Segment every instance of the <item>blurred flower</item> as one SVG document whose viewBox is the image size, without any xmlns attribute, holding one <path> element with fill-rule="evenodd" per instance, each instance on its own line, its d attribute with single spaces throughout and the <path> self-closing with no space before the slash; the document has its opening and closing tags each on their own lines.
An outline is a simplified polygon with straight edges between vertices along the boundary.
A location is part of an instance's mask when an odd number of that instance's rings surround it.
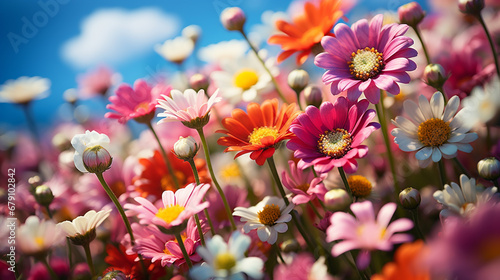
<svg viewBox="0 0 500 280">
<path fill-rule="evenodd" d="M 96 235 L 95 231 L 98 226 L 108 217 L 112 209 L 108 209 L 97 212 L 93 210 L 88 211 L 84 216 L 80 216 L 76 218 L 72 221 L 64 221 L 57 224 L 57 227 L 61 229 L 72 242 L 77 245 L 81 245 L 90 243 L 94 239 Z"/>
<path fill-rule="evenodd" d="M 208 77 L 206 75 L 199 73 L 195 73 L 197 74 L 192 75 L 189 80 L 190 87 L 194 89 L 196 91 L 198 91 L 202 89 L 206 92 L 210 84 Z"/>
<path fill-rule="evenodd" d="M 83 157 L 85 152 L 89 149 L 96 149 L 100 146 L 102 148 L 95 152 L 97 153 L 102 149 L 106 150 L 106 148 L 110 141 L 109 137 L 105 134 L 101 134 L 95 131 L 91 131 L 87 130 L 84 134 L 77 134 L 72 138 L 71 143 L 75 150 L 74 159 L 75 165 L 79 171 L 85 173 L 89 172 L 86 167 L 84 161 Z M 98 158 L 96 162 L 97 164 L 102 163 L 100 159 L 105 160 L 104 158 Z"/>
<path fill-rule="evenodd" d="M 108 90 L 122 78 L 118 73 L 114 73 L 111 69 L 101 66 L 96 69 L 92 70 L 85 74 L 79 75 L 77 78 L 79 93 L 81 94 L 81 98 L 85 99 L 100 95 L 105 96 Z"/>
<path fill-rule="evenodd" d="M 215 231 L 231 226 L 226 212 L 224 206 L 221 196 L 215 192 L 209 192 L 206 197 L 206 200 L 210 203 L 210 207 L 207 210 L 212 222 Z M 225 185 L 222 189 L 228 201 L 229 207 L 232 211 L 237 207 L 247 207 L 251 205 L 248 199 L 248 194 L 247 190 L 232 186 L 233 185 Z M 200 218 L 205 217 L 204 213 L 200 213 Z"/>
<path fill-rule="evenodd" d="M 132 204 L 126 204 L 125 208 L 129 210 L 130 215 L 136 215 L 139 219 L 141 224 L 153 224 L 168 229 L 174 226 L 180 226 L 192 216 L 198 213 L 209 206 L 209 202 L 202 202 L 203 197 L 210 187 L 210 184 L 203 184 L 197 185 L 193 183 L 183 188 L 176 191 L 175 194 L 171 191 L 164 191 L 162 197 L 162 207 L 158 208 L 145 198 L 140 197 L 136 197 L 135 200 L 140 205 Z"/>
<path fill-rule="evenodd" d="M 188 89 L 183 92 L 175 89 L 171 91 L 171 97 L 164 95 L 159 99 L 157 107 L 166 110 L 163 112 L 158 113 L 158 117 L 163 117 L 157 124 L 168 122 L 181 121 L 186 127 L 197 129 L 202 127 L 208 123 L 210 111 L 215 104 L 216 103 L 222 100 L 222 98 L 218 96 L 218 89 L 208 100 L 203 89 L 197 92 L 191 89 Z"/>
<path fill-rule="evenodd" d="M 122 272 L 118 270 L 114 270 L 107 273 L 103 277 L 99 277 L 98 280 L 128 280 L 129 278 Z"/>
<path fill-rule="evenodd" d="M 297 167 L 294 161 L 290 160 L 288 162 L 290 169 L 290 174 L 284 171 L 282 174 L 282 182 L 285 187 L 293 193 L 292 202 L 297 205 L 303 204 L 315 199 L 316 198 L 323 200 L 327 190 L 322 182 L 322 181 L 326 176 L 326 174 L 322 174 L 318 177 L 315 176 L 311 169 L 301 169 Z"/>
<path fill-rule="evenodd" d="M 126 250 L 124 246 L 120 244 L 118 248 L 110 244 L 106 244 L 106 253 L 105 262 L 110 265 L 104 272 L 105 275 L 108 272 L 116 270 L 123 272 L 128 278 L 126 279 L 158 279 L 165 275 L 165 270 L 162 266 L 153 264 L 148 260 L 144 260 L 146 271 L 148 275 L 143 275 L 143 270 L 137 254 L 129 254 L 125 252 Z"/>
<path fill-rule="evenodd" d="M 332 189 L 327 192 L 324 197 L 324 201 L 327 208 L 334 211 L 343 210 L 347 208 L 352 202 L 352 198 L 349 195 L 345 189 L 338 188 L 336 189 Z"/>
<path fill-rule="evenodd" d="M 444 102 L 444 98 L 440 92 L 435 92 L 431 98 L 430 103 L 423 95 L 419 95 L 418 104 L 411 100 L 404 101 L 404 111 L 408 114 L 409 119 L 398 115 L 392 122 L 397 128 L 393 129 L 391 133 L 395 137 L 394 142 L 399 145 L 400 149 L 406 152 L 417 151 L 416 156 L 420 167 L 425 168 L 431 161 L 437 162 L 443 158 L 452 158 L 456 156 L 458 150 L 468 153 L 472 151 L 472 147 L 469 143 L 477 139 L 477 133 L 469 133 L 470 127 L 464 124 L 464 118 L 465 114 L 463 110 L 456 114 L 460 102 L 457 96 L 452 97 L 445 107 Z"/>
<path fill-rule="evenodd" d="M 460 177 L 460 186 L 454 182 L 451 182 L 451 186 L 446 184 L 443 191 L 439 190 L 434 193 L 434 198 L 446 208 L 441 211 L 441 216 L 447 217 L 454 214 L 469 215 L 480 204 L 484 204 L 493 198 L 491 197 L 498 191 L 497 187 L 491 187 L 481 191 L 481 189 L 476 186 L 476 182 L 474 178 L 469 178 L 463 174 Z"/>
<path fill-rule="evenodd" d="M 282 62 L 293 54 L 298 52 L 296 59 L 297 66 L 305 62 L 315 46 L 320 43 L 321 39 L 326 35 L 331 34 L 330 32 L 335 23 L 343 16 L 343 12 L 340 10 L 341 6 L 341 1 L 335 0 L 321 0 L 316 6 L 314 1 L 305 2 L 303 9 L 303 13 L 295 17 L 292 23 L 282 20 L 277 20 L 275 24 L 277 28 L 286 34 L 277 34 L 270 37 L 267 43 L 280 45 L 283 51 L 278 58 L 278 62 Z"/>
<path fill-rule="evenodd" d="M 196 44 L 202 32 L 202 30 L 200 26 L 196 25 L 190 25 L 183 28 L 182 32 L 182 36 L 188 38 L 192 40 L 194 44 Z"/>
<path fill-rule="evenodd" d="M 276 147 L 281 141 L 292 138 L 292 133 L 288 131 L 290 125 L 298 113 L 295 108 L 295 104 L 288 105 L 283 104 L 280 110 L 278 110 L 278 99 L 264 101 L 262 106 L 256 103 L 250 103 L 247 107 L 247 113 L 239 108 L 232 111 L 231 116 L 223 119 L 222 124 L 226 130 L 218 130 L 217 133 L 222 133 L 228 135 L 218 139 L 217 144 L 228 147 L 223 152 L 236 151 L 240 151 L 236 154 L 235 158 L 247 153 L 251 153 L 250 158 L 256 161 L 257 165 L 263 165 L 267 158 L 273 156 Z"/>
<path fill-rule="evenodd" d="M 465 116 L 463 119 L 466 125 L 473 127 L 478 125 L 485 124 L 496 116 L 500 108 L 500 98 L 498 92 L 500 92 L 500 79 L 495 78 L 483 87 L 479 86 L 474 88 L 471 94 L 462 100 L 462 104 Z"/>
<path fill-rule="evenodd" d="M 246 21 L 246 17 L 244 12 L 238 7 L 229 7 L 225 9 L 224 9 L 220 15 L 220 20 L 222 24 L 227 30 L 232 31 L 242 31 L 243 33 L 243 28 Z"/>
<path fill-rule="evenodd" d="M 26 104 L 35 99 L 40 99 L 46 97 L 50 88 L 51 83 L 49 79 L 38 77 L 30 77 L 22 76 L 15 80 L 7 80 L 0 88 L 0 102 L 4 102 L 22 104 Z"/>
<path fill-rule="evenodd" d="M 52 258 L 49 262 L 50 267 L 54 272 L 57 275 L 58 279 L 73 279 L 70 277 L 71 273 L 71 269 L 68 264 L 66 260 L 59 258 Z M 30 270 L 28 275 L 27 280 L 49 280 L 53 279 L 51 275 L 47 269 L 45 265 L 38 261 Z M 9 276 L 5 279 L 11 279 Z M 11 278 L 14 279 L 16 278 Z"/>
<path fill-rule="evenodd" d="M 288 226 L 286 223 L 292 219 L 291 212 L 295 206 L 292 202 L 287 206 L 282 198 L 271 196 L 267 196 L 255 206 L 247 208 L 241 207 L 237 207 L 234 209 L 233 216 L 241 217 L 241 221 L 246 223 L 243 228 L 246 233 L 256 229 L 260 240 L 267 243 L 272 244 L 276 243 L 278 235 L 278 233 L 283 233 L 288 230 Z"/>
<path fill-rule="evenodd" d="M 182 64 L 186 58 L 188 58 L 192 53 L 194 49 L 194 42 L 190 38 L 182 37 L 177 37 L 171 40 L 166 40 L 163 44 L 159 44 L 155 46 L 155 51 L 165 59 L 170 62 L 178 64 Z"/>
<path fill-rule="evenodd" d="M 199 57 L 201 60 L 211 64 L 219 64 L 225 61 L 233 61 L 240 58 L 244 56 L 249 47 L 247 42 L 243 40 L 236 40 L 235 39 L 228 41 L 222 41 L 215 44 L 211 44 L 200 48 L 199 53 Z"/>
<path fill-rule="evenodd" d="M 343 167 L 347 173 L 354 173 L 357 169 L 357 163 L 356 159 L 364 157 L 368 151 L 368 147 L 361 144 L 371 133 L 380 127 L 378 123 L 370 122 L 375 116 L 375 111 L 372 109 L 367 110 L 369 103 L 366 99 L 349 106 L 347 99 L 343 97 L 339 97 L 333 105 L 331 102 L 324 102 L 319 109 L 312 106 L 307 107 L 305 113 L 299 115 L 289 129 L 296 135 L 287 144 L 287 148 L 294 151 L 294 156 L 300 159 L 298 166 L 301 170 L 314 165 L 315 172 L 326 173 L 330 171 L 335 167 Z"/>
<path fill-rule="evenodd" d="M 139 79 L 134 84 L 134 89 L 126 84 L 121 85 L 116 91 L 116 96 L 110 96 L 108 101 L 112 102 L 105 107 L 108 109 L 113 110 L 117 112 L 109 112 L 105 114 L 106 118 L 118 119 L 119 123 L 125 124 L 128 120 L 133 119 L 140 123 L 144 123 L 149 124 L 154 117 L 155 110 L 158 103 L 157 98 L 162 94 L 168 95 L 171 89 L 170 87 L 157 86 L 153 91 L 146 81 Z"/>
<path fill-rule="evenodd" d="M 335 212 L 331 218 L 331 225 L 327 230 L 326 242 L 344 240 L 335 244 L 332 249 L 332 254 L 335 258 L 345 252 L 355 249 L 361 249 L 356 261 L 357 265 L 359 269 L 364 269 L 370 264 L 370 251 L 374 250 L 391 251 L 394 243 L 403 243 L 412 240 L 411 235 L 407 234 L 396 234 L 396 232 L 406 231 L 413 227 L 413 222 L 406 218 L 401 218 L 389 224 L 392 217 L 397 207 L 395 203 L 387 203 L 380 209 L 376 221 L 372 202 L 368 201 L 363 202 L 353 203 L 350 207 L 356 218 L 347 213 L 341 212 Z"/>
<path fill-rule="evenodd" d="M 319 257 L 317 261 L 308 253 L 301 253 L 293 257 L 292 261 L 289 265 L 285 264 L 279 264 L 274 270 L 274 280 L 288 280 L 292 279 L 297 280 L 333 280 L 334 278 L 329 275 L 327 267 L 325 264 L 325 257 L 323 256 Z"/>
<path fill-rule="evenodd" d="M 17 229 L 16 242 L 23 254 L 30 256 L 39 256 L 43 257 L 53 246 L 58 244 L 64 239 L 61 231 L 52 220 L 41 220 L 36 216 L 29 216 L 26 220 L 24 224 Z"/>
<path fill-rule="evenodd" d="M 197 251 L 203 258 L 206 261 L 200 265 L 194 266 L 190 271 L 190 277 L 197 279 L 226 279 L 231 280 L 244 279 L 243 273 L 254 279 L 261 279 L 264 262 L 259 257 L 245 257 L 245 253 L 248 249 L 251 243 L 250 237 L 234 230 L 227 244 L 220 235 L 216 235 L 207 241 L 206 247 L 198 247 Z"/>
<path fill-rule="evenodd" d="M 410 77 L 406 72 L 416 70 L 416 64 L 408 58 L 417 56 L 417 51 L 409 47 L 414 44 L 412 39 L 403 35 L 408 29 L 408 25 L 390 24 L 382 27 L 383 15 L 376 15 L 369 24 L 367 20 L 363 19 L 353 24 L 351 28 L 341 23 L 336 25 L 334 29 L 335 37 L 325 36 L 322 40 L 322 45 L 326 52 L 319 54 L 315 59 L 315 64 L 319 67 L 327 69 L 323 76 L 323 82 L 330 85 L 333 96 L 347 90 L 348 100 L 357 101 L 362 92 L 371 103 L 378 104 L 380 97 L 380 90 L 384 90 L 394 95 L 400 94 L 400 89 L 398 83 L 410 83 Z"/>
</svg>

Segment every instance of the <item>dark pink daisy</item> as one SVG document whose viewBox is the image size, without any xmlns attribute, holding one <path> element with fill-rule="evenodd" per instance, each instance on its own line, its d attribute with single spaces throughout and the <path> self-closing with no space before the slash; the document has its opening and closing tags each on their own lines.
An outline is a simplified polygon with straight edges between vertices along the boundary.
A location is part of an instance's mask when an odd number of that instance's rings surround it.
<svg viewBox="0 0 500 280">
<path fill-rule="evenodd" d="M 308 106 L 303 114 L 299 115 L 289 129 L 296 135 L 287 143 L 287 147 L 294 152 L 294 156 L 300 160 L 297 166 L 302 169 L 313 166 L 316 172 L 323 173 L 331 171 L 335 167 L 343 167 L 346 173 L 354 173 L 357 169 L 357 163 L 356 159 L 364 157 L 368 151 L 368 147 L 361 144 L 371 133 L 380 127 L 380 123 L 370 122 L 374 117 L 376 113 L 373 109 L 367 110 L 369 103 L 366 99 L 354 103 L 350 105 L 347 99 L 343 97 L 339 97 L 335 103 L 328 102 L 324 102 L 319 109 L 313 106 Z"/>
<path fill-rule="evenodd" d="M 400 89 L 397 83 L 410 83 L 410 77 L 406 72 L 416 70 L 416 64 L 408 58 L 417 56 L 417 51 L 409 47 L 414 44 L 412 39 L 402 35 L 410 28 L 404 24 L 389 24 L 382 27 L 383 15 L 376 15 L 369 24 L 365 18 L 353 24 L 351 28 L 344 24 L 340 23 L 335 26 L 334 31 L 336 37 L 324 36 L 321 43 L 326 52 L 321 53 L 315 57 L 315 65 L 328 70 L 323 74 L 323 82 L 331 85 L 331 93 L 335 95 L 347 90 L 347 97 L 352 101 L 356 101 L 363 91 L 368 100 L 374 104 L 378 104 L 380 97 L 380 90 L 384 90 L 394 95 L 400 94 Z"/>
<path fill-rule="evenodd" d="M 133 119 L 141 123 L 149 123 L 154 118 L 156 106 L 158 103 L 157 99 L 163 94 L 167 95 L 170 93 L 171 87 L 162 85 L 158 85 L 152 88 L 148 85 L 146 81 L 139 79 L 134 84 L 134 89 L 127 84 L 121 85 L 116 91 L 116 96 L 109 97 L 110 104 L 105 107 L 117 112 L 109 112 L 105 114 L 106 118 L 118 119 L 119 123 L 126 123 L 128 120 Z"/>
</svg>

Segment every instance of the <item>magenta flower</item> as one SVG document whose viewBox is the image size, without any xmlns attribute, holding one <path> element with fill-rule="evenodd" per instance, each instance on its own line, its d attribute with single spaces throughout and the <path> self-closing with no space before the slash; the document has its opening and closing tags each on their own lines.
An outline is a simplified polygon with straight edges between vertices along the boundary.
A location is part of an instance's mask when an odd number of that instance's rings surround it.
<svg viewBox="0 0 500 280">
<path fill-rule="evenodd" d="M 134 89 L 127 84 L 121 85 L 116 91 L 116 96 L 109 97 L 110 104 L 105 107 L 117 112 L 109 112 L 105 114 L 106 118 L 118 119 L 121 124 L 126 123 L 128 120 L 133 119 L 141 123 L 149 123 L 154 118 L 156 106 L 158 104 L 157 99 L 161 94 L 169 94 L 172 87 L 160 85 L 156 86 L 152 89 L 145 80 L 139 79 L 134 84 Z"/>
<path fill-rule="evenodd" d="M 353 24 L 351 28 L 344 24 L 340 23 L 335 26 L 334 31 L 336 37 L 324 36 L 321 43 L 325 51 L 316 56 L 315 65 L 328 70 L 323 74 L 323 82 L 331 85 L 331 93 L 335 95 L 347 90 L 347 97 L 352 101 L 356 101 L 363 91 L 368 100 L 375 105 L 379 102 L 380 90 L 384 90 L 394 95 L 400 94 L 400 89 L 397 83 L 409 83 L 411 79 L 406 72 L 416 70 L 416 64 L 408 58 L 417 56 L 417 51 L 409 47 L 414 44 L 412 39 L 402 35 L 410 28 L 404 24 L 390 24 L 383 26 L 383 15 L 376 15 L 369 24 L 365 18 Z"/>
<path fill-rule="evenodd" d="M 198 213 L 209 206 L 209 202 L 201 202 L 204 196 L 210 187 L 210 184 L 202 184 L 198 185 L 191 183 L 184 188 L 177 190 L 175 193 L 168 190 L 163 192 L 162 197 L 162 207 L 158 208 L 145 198 L 137 197 L 134 200 L 141 205 L 129 204 L 124 205 L 126 209 L 131 210 L 129 215 L 136 215 L 139 219 L 141 224 L 154 224 L 162 227 L 168 229 L 174 226 L 178 226 L 182 224 L 193 215 Z"/>
<path fill-rule="evenodd" d="M 316 172 L 322 173 L 326 173 L 330 171 L 335 167 L 343 167 L 347 173 L 354 173 L 357 169 L 357 163 L 356 159 L 364 157 L 368 151 L 368 147 L 361 144 L 371 133 L 380 127 L 380 123 L 370 122 L 376 114 L 374 110 L 367 110 L 369 103 L 367 100 L 362 100 L 351 105 L 348 103 L 347 99 L 343 97 L 339 97 L 335 103 L 328 102 L 324 102 L 319 109 L 313 106 L 308 106 L 303 114 L 299 115 L 289 129 L 296 135 L 287 143 L 287 147 L 294 152 L 294 156 L 299 159 L 298 168 L 304 169 L 313 165 Z"/>
<path fill-rule="evenodd" d="M 336 257 L 345 252 L 355 249 L 362 249 L 356 260 L 359 269 L 364 269 L 370 264 L 370 251 L 375 250 L 387 251 L 392 250 L 393 244 L 411 241 L 412 237 L 408 234 L 396 234 L 394 233 L 408 230 L 413 227 L 413 222 L 406 218 L 399 219 L 389 224 L 392 217 L 397 207 L 396 203 L 387 203 L 380 209 L 376 221 L 372 203 L 368 200 L 363 202 L 353 203 L 350 207 L 356 218 L 344 212 L 335 212 L 331 218 L 331 224 L 327 231 L 327 242 L 339 240 L 343 240 L 332 247 L 332 255 Z"/>
<path fill-rule="evenodd" d="M 327 190 L 322 182 L 326 177 L 326 174 L 320 174 L 318 178 L 314 174 L 309 168 L 305 170 L 297 167 L 294 161 L 290 160 L 288 162 L 290 169 L 290 175 L 286 172 L 282 172 L 282 177 L 283 185 L 289 190 L 293 193 L 292 202 L 297 205 L 306 203 L 316 198 L 324 200 L 324 196 Z"/>
<path fill-rule="evenodd" d="M 329 275 L 327 267 L 325 264 L 325 257 L 321 256 L 316 262 L 312 255 L 308 253 L 299 253 L 293 257 L 291 262 L 289 265 L 285 264 L 279 264 L 274 270 L 274 280 L 287 280 L 291 279 L 298 280 L 310 280 L 314 279 L 331 280 L 336 279 Z"/>
</svg>

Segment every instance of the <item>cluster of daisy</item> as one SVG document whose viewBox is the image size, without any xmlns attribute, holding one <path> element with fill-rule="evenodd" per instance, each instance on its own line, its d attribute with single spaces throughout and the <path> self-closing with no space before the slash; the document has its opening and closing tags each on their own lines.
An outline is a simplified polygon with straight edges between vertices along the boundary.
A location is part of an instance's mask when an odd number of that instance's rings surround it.
<svg viewBox="0 0 500 280">
<path fill-rule="evenodd" d="M 15 243 L 17 252 L 12 265 L 10 242 L 2 244 L 1 279 L 212 279 L 497 279 L 500 269 L 500 209 L 498 190 L 500 171 L 500 150 L 498 113 L 500 106 L 498 47 L 500 4 L 494 1 L 487 2 L 487 17 L 483 0 L 460 0 L 457 6 L 433 0 L 427 14 L 416 1 L 399 7 L 398 12 L 372 15 L 351 24 L 340 23 L 354 6 L 339 0 L 312 0 L 294 5 L 294 15 L 268 14 L 264 20 L 271 26 L 254 29 L 270 43 L 281 47 L 277 59 L 246 31 L 246 15 L 239 7 L 226 8 L 221 14 L 221 23 L 227 30 L 239 32 L 244 41 L 234 40 L 198 48 L 201 27 L 187 26 L 180 36 L 155 47 L 157 54 L 184 70 L 187 58 L 197 51 L 206 66 L 176 73 L 170 80 L 137 79 L 133 85 L 116 83 L 120 76 L 103 67 L 78 78 L 81 88 L 67 91 L 64 96 L 74 110 L 74 120 L 42 133 L 31 116 L 28 104 L 48 93 L 51 81 L 38 77 L 24 77 L 4 83 L 0 91 L 0 99 L 23 105 L 34 138 L 1 136 L 3 166 L 12 166 L 17 171 Z M 100 96 L 109 112 L 98 118 L 81 117 L 80 100 Z M 2 240 L 9 240 L 11 220 L 8 216 L 12 198 L 3 187 L 0 232 Z M 295 66 L 283 63 L 295 55 Z M 451 7 L 464 13 L 450 12 Z"/>
</svg>

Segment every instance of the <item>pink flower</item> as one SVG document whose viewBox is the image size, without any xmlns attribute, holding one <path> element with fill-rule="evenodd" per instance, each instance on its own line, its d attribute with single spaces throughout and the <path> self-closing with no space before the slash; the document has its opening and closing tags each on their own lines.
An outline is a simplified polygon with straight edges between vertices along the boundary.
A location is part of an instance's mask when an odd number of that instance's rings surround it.
<svg viewBox="0 0 500 280">
<path fill-rule="evenodd" d="M 104 96 L 107 92 L 110 87 L 116 82 L 117 78 L 119 79 L 119 75 L 116 74 L 107 67 L 102 66 L 98 68 L 85 74 L 79 75 L 77 79 L 78 85 L 83 98 L 88 98 L 100 95 Z"/>
<path fill-rule="evenodd" d="M 293 138 L 287 143 L 287 147 L 294 152 L 294 156 L 299 159 L 298 168 L 304 169 L 313 165 L 316 172 L 322 173 L 326 173 L 330 171 L 335 167 L 343 167 L 347 173 L 354 173 L 357 169 L 357 163 L 356 159 L 366 156 L 369 147 L 361 144 L 371 133 L 380 127 L 380 123 L 370 122 L 374 117 L 376 113 L 371 109 L 367 110 L 369 103 L 367 100 L 362 100 L 351 105 L 348 103 L 347 99 L 343 97 L 339 97 L 335 103 L 328 102 L 324 102 L 319 109 L 313 106 L 308 106 L 303 114 L 299 115 L 289 129 L 297 136 Z"/>
<path fill-rule="evenodd" d="M 349 100 L 356 101 L 363 91 L 368 100 L 374 104 L 378 104 L 380 97 L 380 90 L 384 90 L 394 95 L 400 94 L 400 89 L 397 83 L 410 83 L 410 76 L 405 72 L 416 70 L 416 64 L 408 58 L 417 56 L 417 51 L 409 47 L 414 44 L 412 39 L 403 35 L 409 27 L 403 24 L 389 24 L 382 27 L 383 15 L 376 15 L 369 24 L 365 18 L 353 24 L 351 28 L 344 24 L 340 23 L 335 26 L 334 31 L 336 37 L 326 36 L 322 38 L 322 45 L 326 52 L 319 54 L 315 59 L 315 64 L 319 67 L 327 69 L 323 76 L 323 82 L 331 85 L 331 91 L 334 96 L 346 90 Z"/>
<path fill-rule="evenodd" d="M 217 96 L 219 91 L 217 89 L 212 96 L 208 100 L 207 98 L 203 89 L 202 89 L 197 92 L 192 89 L 188 89 L 183 92 L 175 89 L 171 91 L 171 97 L 162 94 L 163 99 L 159 99 L 156 107 L 166 110 L 163 112 L 158 114 L 158 117 L 165 117 L 159 121 L 158 124 L 166 122 L 180 121 L 189 128 L 200 128 L 207 124 L 209 120 L 209 113 L 212 107 L 218 102 L 222 100 L 222 98 Z"/>
<path fill-rule="evenodd" d="M 319 177 L 315 177 L 314 173 L 309 169 L 305 170 L 297 167 L 293 160 L 288 161 L 290 169 L 290 175 L 286 172 L 282 172 L 282 177 L 283 185 L 293 193 L 292 202 L 297 205 L 306 203 L 317 198 L 324 200 L 324 196 L 327 191 L 323 183 L 322 182 L 325 177 L 326 179 L 326 174 L 322 174 L 321 173 Z"/>
<path fill-rule="evenodd" d="M 291 279 L 298 280 L 333 280 L 334 278 L 328 274 L 328 270 L 325 264 L 325 257 L 320 257 L 316 262 L 313 256 L 308 253 L 300 253 L 294 257 L 289 265 L 283 264 L 279 264 L 274 270 L 274 280 L 287 280 Z"/>
<path fill-rule="evenodd" d="M 339 240 L 343 240 L 332 247 L 332 255 L 336 257 L 345 252 L 355 249 L 362 249 L 356 260 L 359 269 L 364 269 L 370 264 L 370 251 L 375 250 L 390 251 L 395 243 L 402 243 L 411 241 L 412 237 L 408 234 L 394 234 L 397 232 L 409 230 L 413 227 L 413 222 L 406 218 L 399 219 L 389 224 L 397 206 L 395 203 L 388 203 L 381 208 L 379 212 L 376 221 L 372 203 L 368 200 L 363 202 L 353 203 L 350 208 L 356 217 L 344 212 L 335 212 L 331 218 L 331 224 L 327 231 L 327 242 Z"/>
<path fill-rule="evenodd" d="M 154 117 L 156 106 L 158 104 L 157 99 L 161 94 L 169 94 L 172 87 L 160 85 L 152 89 L 147 83 L 146 81 L 139 79 L 134 84 L 134 89 L 127 84 L 121 85 L 116 91 L 116 96 L 109 97 L 110 104 L 105 107 L 117 112 L 109 112 L 105 114 L 106 118 L 118 119 L 121 124 L 126 123 L 128 120 L 133 119 L 141 123 L 149 123 Z"/>
<path fill-rule="evenodd" d="M 168 229 L 174 226 L 178 226 L 182 224 L 193 215 L 198 213 L 209 206 L 209 202 L 202 202 L 203 197 L 210 187 L 210 184 L 202 184 L 198 185 L 191 183 L 184 188 L 177 190 L 175 193 L 168 190 L 163 192 L 162 199 L 163 207 L 158 208 L 145 198 L 137 197 L 134 199 L 141 205 L 127 204 L 124 207 L 130 210 L 132 215 L 137 215 L 141 224 L 149 224 L 151 223 L 162 227 Z"/>
<path fill-rule="evenodd" d="M 210 206 L 207 210 L 212 222 L 212 224 L 215 230 L 220 230 L 227 226 L 231 226 L 229 220 L 223 204 L 221 196 L 216 192 L 211 192 L 207 194 L 207 200 L 210 204 Z M 227 199 L 230 209 L 232 210 L 237 207 L 249 207 L 250 203 L 248 200 L 248 194 L 247 190 L 230 185 L 226 185 L 226 186 L 222 188 L 225 195 Z M 200 213 L 200 218 L 205 217 L 204 213 Z"/>
</svg>

